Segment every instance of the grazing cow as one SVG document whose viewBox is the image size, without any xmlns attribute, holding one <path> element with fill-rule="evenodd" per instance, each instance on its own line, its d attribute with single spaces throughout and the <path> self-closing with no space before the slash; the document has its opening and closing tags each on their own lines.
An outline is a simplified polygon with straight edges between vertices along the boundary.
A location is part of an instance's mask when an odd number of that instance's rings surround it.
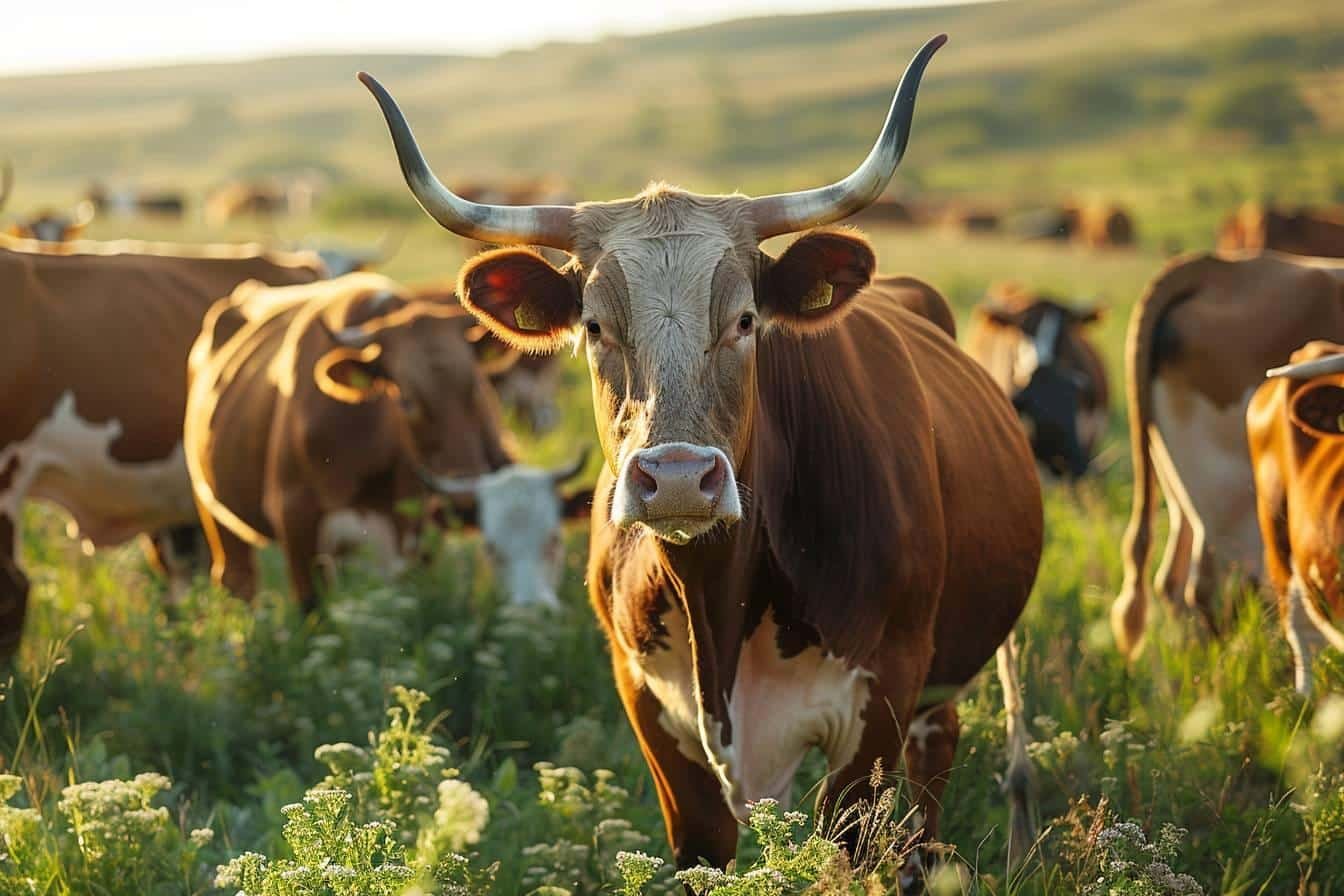
<svg viewBox="0 0 1344 896">
<path fill-rule="evenodd" d="M 1258 256 L 1224 256 L 1202 252 L 1169 262 L 1136 305 L 1130 318 L 1125 355 L 1134 492 L 1131 514 L 1122 545 L 1124 582 L 1110 614 L 1118 647 L 1130 657 L 1138 653 L 1146 623 L 1148 587 L 1144 579 L 1160 485 L 1170 517 L 1169 537 L 1156 579 L 1157 592 L 1174 608 L 1194 608 L 1212 625 L 1212 595 L 1226 572 L 1236 569 L 1253 580 L 1260 577 L 1263 547 L 1255 514 L 1253 475 L 1246 434 L 1246 408 L 1266 369 L 1284 364 L 1296 348 L 1316 337 L 1344 341 L 1344 263 L 1266 253 Z"/>
<path fill-rule="evenodd" d="M 248 216 L 265 217 L 285 214 L 288 210 L 288 197 L 284 188 L 278 184 L 269 182 L 230 182 L 210 192 L 205 198 L 204 209 L 205 220 L 212 225 L 220 225 L 236 218 Z"/>
<path fill-rule="evenodd" d="M 196 521 L 181 445 L 187 356 L 209 304 L 244 280 L 257 279 L 279 284 L 305 282 L 321 275 L 320 262 L 310 255 L 251 254 L 232 257 L 179 257 L 109 252 L 105 244 L 79 242 L 73 252 L 17 251 L 0 242 L 0 306 L 6 309 L 7 324 L 0 341 L 0 660 L 19 644 L 28 593 L 17 570 L 16 528 L 25 498 L 50 500 L 68 511 L 89 545 L 115 545 L 141 532 L 154 532 Z M 47 244 L 13 241 L 29 248 Z"/>
<path fill-rule="evenodd" d="M 1254 202 L 1246 202 L 1223 223 L 1218 236 L 1218 249 L 1222 251 L 1241 250 L 1271 250 L 1312 257 L 1344 257 L 1344 211 L 1303 208 L 1283 211 Z"/>
<path fill-rule="evenodd" d="M 828 791 L 835 810 L 855 802 L 876 761 L 896 769 L 904 747 L 928 835 L 936 837 L 940 799 L 957 741 L 955 696 L 1000 649 L 1008 699 L 1018 696 L 1006 645 L 1035 579 L 1043 533 L 1040 489 L 1027 441 L 1005 396 L 943 329 L 882 294 L 865 292 L 876 261 L 868 243 L 856 233 L 816 228 L 862 209 L 885 189 L 907 143 L 918 80 L 942 37 L 922 48 L 901 83 L 879 140 L 859 170 L 828 188 L 758 198 L 698 195 L 656 183 L 632 199 L 565 206 L 505 207 L 465 202 L 431 173 L 394 99 L 368 75 L 361 75 L 386 116 L 408 184 L 428 213 L 452 232 L 489 242 L 550 245 L 575 255 L 562 270 L 525 248 L 501 249 L 469 260 L 458 279 L 460 300 L 503 340 L 525 351 L 551 350 L 578 336 L 587 357 L 604 465 L 594 503 L 588 578 L 592 602 L 610 642 L 617 688 L 652 771 L 678 866 L 731 861 L 750 801 L 787 797 L 794 772 L 810 746 L 819 746 L 829 759 Z M 1011 711 L 1013 817 L 1025 825 L 1027 763 L 1019 703 Z M 770 236 L 809 230 L 776 259 L 758 248 Z M 1031 842 L 1018 824 L 1009 849 L 1017 855 Z"/>
<path fill-rule="evenodd" d="M 1102 359 L 1083 331 L 1102 316 L 1099 308 L 1077 309 L 1010 284 L 992 288 L 986 301 L 975 309 L 966 351 L 986 368 L 1011 400 L 1026 425 L 1037 460 L 1055 475 L 1077 478 L 1084 474 L 1106 429 L 1109 404 L 1108 384 Z"/>
<path fill-rule="evenodd" d="M 975 206 L 954 205 L 943 213 L 942 218 L 945 229 L 961 233 L 996 233 L 1001 227 L 1001 216 L 997 211 Z"/>
<path fill-rule="evenodd" d="M 1265 548 L 1265 576 L 1277 597 L 1281 622 L 1295 658 L 1295 686 L 1300 693 L 1310 694 L 1312 687 L 1312 659 L 1323 644 L 1344 651 L 1344 636 L 1333 622 L 1344 615 L 1341 560 L 1344 549 L 1344 393 L 1344 345 L 1314 340 L 1292 354 L 1290 365 L 1268 371 L 1269 380 L 1258 388 L 1247 410 L 1247 432 L 1254 474 L 1258 516 Z"/>
<path fill-rule="evenodd" d="M 182 193 L 171 191 L 144 192 L 127 188 L 110 190 L 100 182 L 93 182 L 86 193 L 86 198 L 92 203 L 99 214 L 127 217 L 137 215 L 177 219 L 183 217 L 186 209 L 186 200 Z"/>
<path fill-rule="evenodd" d="M 1120 207 L 1109 203 L 1091 203 L 1079 209 L 1075 239 L 1083 245 L 1092 248 L 1115 248 L 1132 246 L 1136 241 L 1136 231 L 1131 215 Z"/>
<path fill-rule="evenodd" d="M 475 321 L 455 304 L 415 301 L 391 279 L 362 272 L 322 283 L 275 289 L 248 282 L 211 308 L 190 358 L 191 383 L 184 430 L 187 462 L 212 554 L 214 579 L 244 597 L 251 597 L 257 582 L 252 548 L 276 539 L 281 543 L 295 597 L 307 610 L 315 604 L 315 559 L 357 543 L 372 548 L 385 573 L 400 570 L 425 515 L 406 511 L 407 504 L 425 496 L 424 478 L 455 498 L 454 508 L 470 522 L 478 522 L 515 601 L 552 601 L 561 556 L 558 532 L 563 506 L 556 488 L 579 471 L 581 463 L 555 473 L 514 466 L 504 447 L 492 392 L 463 334 Z M 582 500 L 568 502 L 571 511 L 587 507 Z"/>
</svg>

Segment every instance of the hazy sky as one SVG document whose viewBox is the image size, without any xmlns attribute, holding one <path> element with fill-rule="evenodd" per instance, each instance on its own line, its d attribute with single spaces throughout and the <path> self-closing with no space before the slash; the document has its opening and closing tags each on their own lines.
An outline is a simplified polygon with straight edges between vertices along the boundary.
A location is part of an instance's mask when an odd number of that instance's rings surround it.
<svg viewBox="0 0 1344 896">
<path fill-rule="evenodd" d="M 846 8 L 926 5 L 943 0 L 602 0 L 234 0 L 10 0 L 0 18 L 0 74 L 127 66 L 160 62 L 230 59 L 272 54 L 323 51 L 424 51 L 486 53 L 558 39 L 588 39 L 602 35 L 654 31 L 748 15 Z"/>
</svg>

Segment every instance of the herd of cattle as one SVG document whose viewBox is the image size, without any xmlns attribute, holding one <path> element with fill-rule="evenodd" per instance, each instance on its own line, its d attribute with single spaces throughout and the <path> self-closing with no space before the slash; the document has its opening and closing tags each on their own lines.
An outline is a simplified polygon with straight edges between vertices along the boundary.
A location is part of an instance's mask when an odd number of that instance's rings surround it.
<svg viewBox="0 0 1344 896">
<path fill-rule="evenodd" d="M 592 516 L 587 579 L 595 612 L 609 639 L 616 686 L 652 772 L 677 863 L 729 862 L 750 801 L 784 796 L 807 749 L 826 753 L 837 812 L 858 797 L 874 763 L 905 764 L 931 838 L 959 736 L 956 695 L 995 655 L 1008 709 L 1013 856 L 1031 845 L 1026 740 L 1012 631 L 1034 585 L 1044 534 L 1039 476 L 1085 476 L 1106 430 L 1112 401 L 1103 363 L 1086 330 L 1102 314 L 1014 284 L 995 287 L 973 316 L 963 351 L 947 301 L 916 278 L 877 276 L 874 250 L 856 231 L 826 227 L 872 205 L 887 186 L 907 144 L 920 77 L 944 38 L 934 38 L 909 65 L 873 151 L 850 177 L 824 188 L 761 197 L 697 195 L 657 183 L 629 200 L 574 203 L 556 191 L 543 202 L 450 191 L 431 173 L 395 100 L 370 76 L 360 75 L 383 110 L 407 184 L 426 211 L 449 231 L 491 247 L 468 260 L 454 285 L 401 286 L 353 259 L 240 247 L 70 241 L 82 218 L 0 239 L 0 291 L 9 319 L 0 347 L 0 658 L 18 647 L 30 589 L 17 555 L 21 504 L 31 498 L 60 504 L 90 546 L 112 545 L 145 533 L 157 563 L 172 576 L 192 573 L 202 530 L 214 580 L 244 598 L 256 591 L 255 546 L 278 542 L 296 600 L 313 607 L 327 560 L 360 546 L 392 572 L 416 558 L 429 522 L 478 530 L 503 585 L 515 601 L 555 601 L 565 519 Z M 1111 614 L 1118 646 L 1132 656 L 1142 641 L 1149 591 L 1145 576 L 1159 485 L 1172 522 L 1155 589 L 1174 607 L 1217 623 L 1212 595 L 1232 572 L 1273 588 L 1302 692 L 1310 689 L 1313 651 L 1344 642 L 1330 615 L 1344 611 L 1339 583 L 1344 483 L 1344 260 L 1344 224 L 1249 207 L 1235 214 L 1214 252 L 1171 260 L 1133 309 L 1124 358 L 1134 476 L 1133 515 L 1124 539 L 1125 584 Z M 595 490 L 566 491 L 586 456 L 551 471 L 518 464 L 500 417 L 501 398 L 537 429 L 555 423 L 556 349 L 575 343 L 587 359 L 602 465 Z M 1062 216 L 1049 230 L 1133 240 L 1132 223 L 1105 210 Z M 778 258 L 759 249 L 766 238 L 802 233 Z"/>
</svg>

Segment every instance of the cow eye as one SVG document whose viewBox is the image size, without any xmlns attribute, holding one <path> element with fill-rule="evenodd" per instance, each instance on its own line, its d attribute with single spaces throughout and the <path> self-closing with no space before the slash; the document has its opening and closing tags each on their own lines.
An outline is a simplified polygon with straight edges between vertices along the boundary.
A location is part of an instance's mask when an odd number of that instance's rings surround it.
<svg viewBox="0 0 1344 896">
<path fill-rule="evenodd" d="M 741 335 L 747 335 L 751 333 L 754 327 L 755 319 L 754 315 L 745 312 L 739 319 L 738 324 L 738 328 Z"/>
<path fill-rule="evenodd" d="M 585 325 L 588 336 L 595 339 L 601 337 L 602 331 L 600 324 L 595 319 L 590 319 Z"/>
</svg>

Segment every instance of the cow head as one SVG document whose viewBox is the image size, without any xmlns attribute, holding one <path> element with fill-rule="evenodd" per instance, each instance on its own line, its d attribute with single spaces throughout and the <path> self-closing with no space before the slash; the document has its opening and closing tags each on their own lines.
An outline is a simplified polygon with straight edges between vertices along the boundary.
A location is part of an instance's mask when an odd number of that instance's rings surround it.
<svg viewBox="0 0 1344 896">
<path fill-rule="evenodd" d="M 91 200 L 82 200 L 72 213 L 64 213 L 51 210 L 44 210 L 27 218 L 16 221 L 9 226 L 9 234 L 15 237 L 53 243 L 60 243 L 78 239 L 96 215 L 96 207 Z"/>
<path fill-rule="evenodd" d="M 1302 434 L 1313 439 L 1337 439 L 1344 434 L 1344 347 L 1321 339 L 1307 344 L 1293 354 L 1293 363 L 1267 371 L 1267 378 L 1281 377 L 1300 382 L 1291 393 L 1287 408 L 1290 421 Z"/>
<path fill-rule="evenodd" d="M 426 477 L 426 483 L 436 492 L 446 496 L 461 517 L 479 528 L 491 565 L 513 602 L 558 604 L 556 590 L 563 568 L 562 522 L 588 516 L 593 492 L 589 488 L 565 496 L 560 489 L 583 470 L 588 453 L 585 449 L 572 463 L 550 470 L 515 464 L 488 474 L 472 477 Z"/>
<path fill-rule="evenodd" d="M 559 269 L 528 248 L 501 249 L 473 258 L 458 278 L 460 301 L 502 340 L 529 352 L 553 351 L 578 334 L 589 364 L 599 435 L 607 464 L 616 475 L 611 520 L 620 527 L 642 526 L 669 542 L 682 543 L 741 518 L 743 505 L 736 474 L 748 461 L 755 397 L 757 333 L 770 326 L 805 333 L 831 324 L 870 279 L 876 260 L 867 242 L 852 233 L 818 230 L 804 234 L 776 260 L 759 250 L 763 239 L 839 221 L 877 200 L 889 182 L 907 144 L 919 79 L 946 36 L 938 36 L 918 53 L 902 79 L 879 139 L 862 165 L 842 181 L 819 189 L 762 197 L 697 195 L 657 184 L 632 199 L 572 206 L 494 206 L 470 202 L 449 191 L 430 171 L 395 100 L 367 74 L 360 77 L 378 100 L 389 125 L 407 183 L 428 213 L 453 232 L 485 242 L 550 246 L 571 252 L 573 259 Z"/>
<path fill-rule="evenodd" d="M 1016 294 L 1011 308 L 992 302 L 978 311 L 996 326 L 1010 329 L 1020 335 L 1013 361 L 1011 399 L 1029 432 L 1034 453 L 1039 462 L 1057 474 L 1077 479 L 1087 471 L 1090 438 L 1079 430 L 1084 396 L 1096 386 L 1081 351 L 1081 335 L 1075 331 L 1099 320 L 1103 313 L 1099 307 L 1072 308 L 1047 298 L 1026 299 Z"/>
<path fill-rule="evenodd" d="M 463 333 L 473 322 L 457 308 L 428 302 L 411 302 L 364 325 L 326 332 L 333 344 L 316 362 L 313 376 L 319 389 L 333 399 L 351 404 L 384 401 L 395 419 L 407 460 L 415 467 L 443 473 L 477 472 L 497 469 L 510 461 L 501 444 L 494 397 Z"/>
</svg>

